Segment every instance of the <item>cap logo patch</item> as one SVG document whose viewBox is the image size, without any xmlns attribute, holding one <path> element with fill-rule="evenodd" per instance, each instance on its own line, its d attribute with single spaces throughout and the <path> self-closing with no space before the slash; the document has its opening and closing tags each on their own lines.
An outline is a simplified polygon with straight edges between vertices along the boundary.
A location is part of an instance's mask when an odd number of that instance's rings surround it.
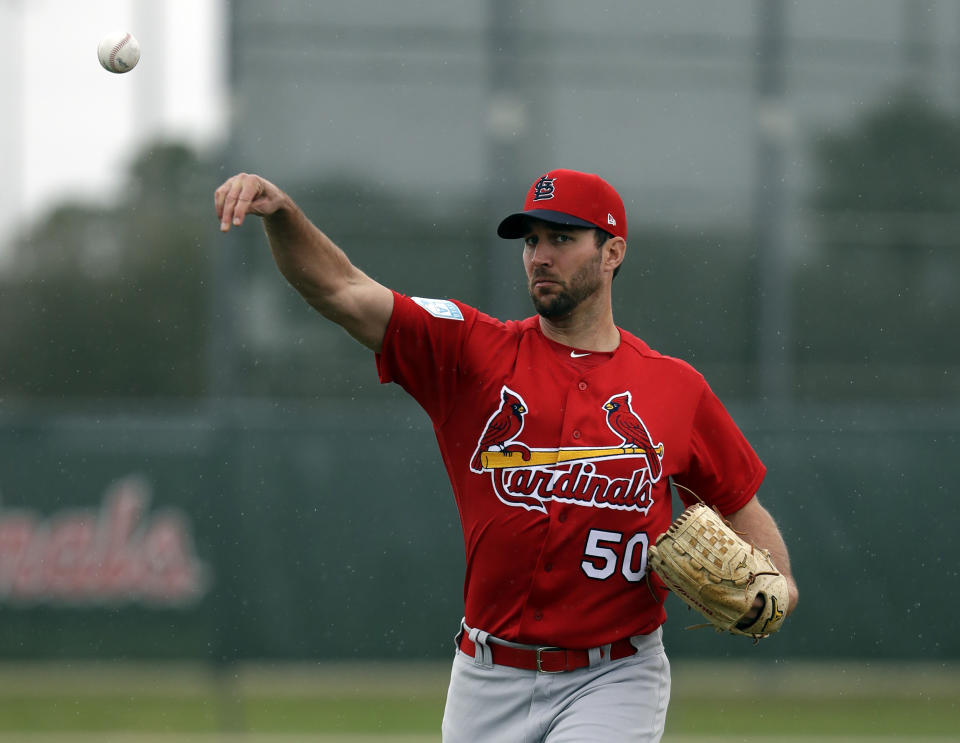
<svg viewBox="0 0 960 743">
<path fill-rule="evenodd" d="M 607 216 L 607 222 L 609 225 L 616 226 L 617 223 L 615 219 L 612 214 L 608 213 Z"/>
<path fill-rule="evenodd" d="M 544 175 L 535 183 L 533 191 L 533 201 L 540 201 L 554 198 L 555 192 L 554 178 L 549 178 L 548 175 Z"/>
</svg>

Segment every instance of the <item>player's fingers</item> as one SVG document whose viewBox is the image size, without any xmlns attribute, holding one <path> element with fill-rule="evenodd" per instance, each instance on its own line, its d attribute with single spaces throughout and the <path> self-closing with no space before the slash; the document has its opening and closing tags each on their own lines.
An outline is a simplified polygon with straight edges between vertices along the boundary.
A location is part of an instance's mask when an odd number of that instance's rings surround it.
<svg viewBox="0 0 960 743">
<path fill-rule="evenodd" d="M 225 232 L 229 229 L 236 201 L 236 193 L 239 193 L 239 175 L 232 177 L 222 184 L 215 192 L 214 196 L 216 213 L 220 221 L 220 229 Z"/>
<path fill-rule="evenodd" d="M 216 189 L 214 195 L 215 212 L 218 218 L 222 220 L 224 212 L 226 198 L 230 188 L 233 178 L 231 178 Z"/>
<path fill-rule="evenodd" d="M 215 203 L 220 221 L 220 231 L 228 231 L 231 225 L 240 225 L 250 209 L 251 204 L 263 191 L 262 183 L 257 176 L 241 173 L 231 178 L 215 192 Z"/>
</svg>

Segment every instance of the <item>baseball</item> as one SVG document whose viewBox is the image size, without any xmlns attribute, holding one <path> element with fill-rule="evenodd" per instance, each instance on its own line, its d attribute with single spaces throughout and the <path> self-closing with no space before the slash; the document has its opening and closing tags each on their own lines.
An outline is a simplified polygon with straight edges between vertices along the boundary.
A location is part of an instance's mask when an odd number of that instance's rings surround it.
<svg viewBox="0 0 960 743">
<path fill-rule="evenodd" d="M 101 64 L 106 70 L 115 73 L 125 73 L 133 69 L 137 64 L 140 58 L 140 46 L 136 39 L 131 33 L 123 31 L 117 31 L 104 36 L 98 44 L 98 57 Z"/>
</svg>

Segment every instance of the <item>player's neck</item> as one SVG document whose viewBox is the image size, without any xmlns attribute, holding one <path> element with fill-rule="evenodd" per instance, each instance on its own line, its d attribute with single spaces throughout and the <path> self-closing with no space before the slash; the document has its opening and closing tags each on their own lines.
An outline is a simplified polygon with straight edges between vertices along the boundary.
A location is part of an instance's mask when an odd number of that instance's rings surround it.
<svg viewBox="0 0 960 743">
<path fill-rule="evenodd" d="M 567 346 L 588 351 L 607 352 L 615 350 L 620 345 L 620 334 L 613 320 L 612 311 L 608 304 L 606 308 L 600 309 L 586 305 L 579 305 L 570 315 L 560 318 L 539 317 L 540 330 L 549 339 Z"/>
</svg>

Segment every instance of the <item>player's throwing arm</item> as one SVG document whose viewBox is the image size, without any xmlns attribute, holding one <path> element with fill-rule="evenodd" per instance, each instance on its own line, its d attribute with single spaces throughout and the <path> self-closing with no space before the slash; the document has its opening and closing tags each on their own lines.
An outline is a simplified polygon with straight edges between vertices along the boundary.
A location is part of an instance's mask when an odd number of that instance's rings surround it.
<svg viewBox="0 0 960 743">
<path fill-rule="evenodd" d="M 375 351 L 380 349 L 393 308 L 393 295 L 390 290 L 372 279 L 352 264 L 344 252 L 308 219 L 288 195 L 268 180 L 254 174 L 240 173 L 225 181 L 215 192 L 215 208 L 222 232 L 228 232 L 232 226 L 240 226 L 249 214 L 261 217 L 278 268 L 291 285 L 321 314 L 341 326 L 362 344 Z"/>
</svg>

